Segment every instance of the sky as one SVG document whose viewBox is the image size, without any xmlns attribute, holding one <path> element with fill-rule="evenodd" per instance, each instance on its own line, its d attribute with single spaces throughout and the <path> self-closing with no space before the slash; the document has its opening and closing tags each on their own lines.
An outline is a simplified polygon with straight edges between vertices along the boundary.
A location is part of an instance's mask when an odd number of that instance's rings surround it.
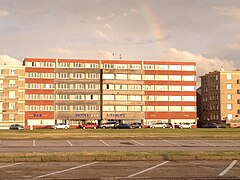
<svg viewBox="0 0 240 180">
<path fill-rule="evenodd" d="M 240 50 L 240 0 L 0 0 L 0 64 L 21 64 L 23 59 L 27 57 L 81 58 L 82 59 L 120 59 L 120 55 L 122 59 L 145 60 L 194 61 L 197 63 L 197 76 L 202 75 L 210 71 L 219 70 L 222 65 L 225 70 L 234 70 L 240 68 L 239 64 Z"/>
</svg>

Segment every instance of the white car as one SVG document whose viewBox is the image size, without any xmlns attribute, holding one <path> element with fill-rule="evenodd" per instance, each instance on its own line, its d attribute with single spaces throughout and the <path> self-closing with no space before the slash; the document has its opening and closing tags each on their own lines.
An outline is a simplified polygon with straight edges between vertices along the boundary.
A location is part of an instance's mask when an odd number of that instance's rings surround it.
<svg viewBox="0 0 240 180">
<path fill-rule="evenodd" d="M 191 129 L 192 128 L 192 124 L 190 123 L 182 123 L 179 125 L 179 129 L 180 127 L 181 129 L 186 128 Z"/>
<path fill-rule="evenodd" d="M 151 125 L 150 124 L 150 128 L 166 128 L 167 126 L 167 124 L 165 123 L 155 123 Z"/>
<path fill-rule="evenodd" d="M 53 129 L 68 129 L 69 127 L 69 125 L 65 123 L 59 123 L 50 127 Z"/>
</svg>

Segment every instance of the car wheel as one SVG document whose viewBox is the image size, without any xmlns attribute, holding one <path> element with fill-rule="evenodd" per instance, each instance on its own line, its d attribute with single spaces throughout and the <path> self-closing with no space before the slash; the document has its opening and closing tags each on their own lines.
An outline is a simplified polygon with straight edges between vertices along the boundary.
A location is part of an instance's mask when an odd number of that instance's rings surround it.
<svg viewBox="0 0 240 180">
<path fill-rule="evenodd" d="M 65 129 L 68 129 L 68 127 L 65 127 Z"/>
<path fill-rule="evenodd" d="M 102 128 L 105 129 L 107 127 L 103 126 Z"/>
</svg>

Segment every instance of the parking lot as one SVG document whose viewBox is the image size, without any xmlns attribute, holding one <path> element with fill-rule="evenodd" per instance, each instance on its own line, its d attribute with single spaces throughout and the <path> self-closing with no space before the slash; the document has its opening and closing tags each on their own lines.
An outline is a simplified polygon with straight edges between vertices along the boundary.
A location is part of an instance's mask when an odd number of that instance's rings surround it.
<svg viewBox="0 0 240 180">
<path fill-rule="evenodd" d="M 60 162 L 36 163 L 0 163 L 0 173 L 2 179 L 161 179 L 205 179 L 209 178 L 214 179 L 240 179 L 240 163 L 236 160 L 232 161 L 140 161 L 105 161 L 83 162 L 70 162 L 66 163 Z"/>
<path fill-rule="evenodd" d="M 65 152 L 88 151 L 97 151 L 101 150 L 108 151 L 116 151 L 120 150 L 129 151 L 146 151 L 173 150 L 205 151 L 227 150 L 240 151 L 240 140 L 0 140 L 0 152 L 53 152 L 55 151 L 60 152 Z"/>
</svg>

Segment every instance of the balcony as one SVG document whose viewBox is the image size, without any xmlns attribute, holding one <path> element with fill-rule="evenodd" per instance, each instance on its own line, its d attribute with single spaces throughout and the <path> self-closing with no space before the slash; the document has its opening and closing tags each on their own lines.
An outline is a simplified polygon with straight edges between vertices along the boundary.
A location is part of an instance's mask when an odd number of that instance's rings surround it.
<svg viewBox="0 0 240 180">
<path fill-rule="evenodd" d="M 237 104 L 240 104 L 240 99 L 238 99 L 237 102 Z"/>
<path fill-rule="evenodd" d="M 240 84 L 240 79 L 238 79 L 237 82 L 237 84 Z"/>
<path fill-rule="evenodd" d="M 240 89 L 238 89 L 237 92 L 237 94 L 240 94 Z"/>
</svg>

